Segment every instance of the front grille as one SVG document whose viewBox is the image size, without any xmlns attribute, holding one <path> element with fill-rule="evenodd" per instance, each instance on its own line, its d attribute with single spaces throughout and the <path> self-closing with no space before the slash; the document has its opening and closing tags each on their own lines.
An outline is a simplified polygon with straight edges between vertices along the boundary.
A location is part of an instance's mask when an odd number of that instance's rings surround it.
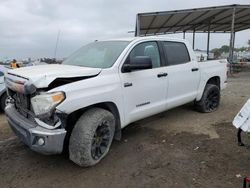
<svg viewBox="0 0 250 188">
<path fill-rule="evenodd" d="M 30 95 L 27 95 L 20 93 L 14 91 L 9 89 L 8 91 L 10 96 L 14 99 L 15 103 L 15 106 L 18 112 L 23 116 L 30 119 L 31 118 L 33 118 L 33 113 L 31 109 L 31 104 L 30 99 L 31 99 Z"/>
<path fill-rule="evenodd" d="M 14 100 L 15 98 L 15 104 L 17 108 L 19 111 L 23 116 L 28 117 L 29 113 L 28 113 L 30 109 L 30 100 L 28 96 L 20 93 L 16 93 Z"/>
<path fill-rule="evenodd" d="M 8 95 L 13 99 L 14 99 L 14 104 L 17 111 L 20 115 L 37 125 L 37 123 L 35 119 L 36 117 L 32 108 L 31 101 L 31 97 L 35 96 L 33 95 L 29 95 L 21 93 L 14 91 L 9 88 L 7 88 Z M 45 123 L 51 126 L 54 126 L 59 120 L 60 119 L 56 116 L 54 116 L 54 114 L 55 113 L 49 115 L 49 116 L 45 114 L 44 116 L 40 116 L 39 119 Z"/>
</svg>

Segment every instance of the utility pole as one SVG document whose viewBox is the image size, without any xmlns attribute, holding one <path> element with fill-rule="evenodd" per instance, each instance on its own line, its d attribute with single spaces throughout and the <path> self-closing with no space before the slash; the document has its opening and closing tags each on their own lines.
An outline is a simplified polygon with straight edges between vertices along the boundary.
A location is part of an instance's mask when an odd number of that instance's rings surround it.
<svg viewBox="0 0 250 188">
<path fill-rule="evenodd" d="M 60 34 L 60 30 L 58 30 L 57 38 L 56 43 L 54 54 L 54 58 L 56 59 L 57 51 L 58 45 Z"/>
</svg>

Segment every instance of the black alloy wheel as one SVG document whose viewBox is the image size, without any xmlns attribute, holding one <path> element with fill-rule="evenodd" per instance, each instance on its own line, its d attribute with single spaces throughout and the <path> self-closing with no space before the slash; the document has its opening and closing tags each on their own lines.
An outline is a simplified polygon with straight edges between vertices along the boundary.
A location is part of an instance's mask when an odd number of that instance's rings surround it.
<svg viewBox="0 0 250 188">
<path fill-rule="evenodd" d="M 107 121 L 103 121 L 101 125 L 98 126 L 94 135 L 91 148 L 91 154 L 93 158 L 93 159 L 97 160 L 102 157 L 102 156 L 108 148 L 110 142 L 111 136 L 109 126 Z"/>
<path fill-rule="evenodd" d="M 195 102 L 195 106 L 198 111 L 204 113 L 209 113 L 213 112 L 217 110 L 220 104 L 220 89 L 217 85 L 211 84 L 207 84 L 205 87 L 203 94 L 200 100 Z"/>
<path fill-rule="evenodd" d="M 213 111 L 218 108 L 220 99 L 220 95 L 217 90 L 211 90 L 208 95 L 205 101 L 206 109 L 209 111 Z"/>
</svg>

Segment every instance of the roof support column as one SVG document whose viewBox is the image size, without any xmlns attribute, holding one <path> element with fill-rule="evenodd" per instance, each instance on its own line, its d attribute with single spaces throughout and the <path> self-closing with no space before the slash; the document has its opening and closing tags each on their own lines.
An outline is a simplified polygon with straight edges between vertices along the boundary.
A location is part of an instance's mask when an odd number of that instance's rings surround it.
<svg viewBox="0 0 250 188">
<path fill-rule="evenodd" d="M 233 44 L 233 48 L 235 45 L 235 41 L 236 33 L 234 32 Z"/>
<path fill-rule="evenodd" d="M 185 34 L 186 32 L 184 30 L 183 35 L 183 39 L 185 39 Z"/>
<path fill-rule="evenodd" d="M 235 32 L 234 28 L 235 22 L 235 8 L 233 8 L 232 15 L 231 27 L 230 40 L 229 55 L 230 71 L 231 74 L 232 72 L 232 68 L 233 58 L 234 48 Z"/>
<path fill-rule="evenodd" d="M 209 54 L 210 40 L 210 22 L 208 26 L 208 31 L 207 44 L 207 59 L 209 59 Z"/>
<path fill-rule="evenodd" d="M 136 20 L 136 25 L 135 32 L 135 36 L 139 36 L 140 34 L 140 23 L 139 16 L 137 13 Z"/>
<path fill-rule="evenodd" d="M 195 47 L 195 28 L 193 31 L 193 51 Z"/>
</svg>

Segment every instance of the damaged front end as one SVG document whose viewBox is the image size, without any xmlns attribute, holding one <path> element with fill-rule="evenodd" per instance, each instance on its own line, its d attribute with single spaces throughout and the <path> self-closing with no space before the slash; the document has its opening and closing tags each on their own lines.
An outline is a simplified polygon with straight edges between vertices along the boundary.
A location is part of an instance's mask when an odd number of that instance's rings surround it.
<svg viewBox="0 0 250 188">
<path fill-rule="evenodd" d="M 8 71 L 8 72 L 5 76 L 5 82 L 9 98 L 5 110 L 6 117 L 12 129 L 21 140 L 33 150 L 45 154 L 54 154 L 61 153 L 63 150 L 66 133 L 66 126 L 67 114 L 58 110 L 57 106 L 64 102 L 67 96 L 63 91 L 55 91 L 55 88 L 85 79 L 97 76 L 101 71 L 101 69 L 72 66 L 66 65 L 43 65 L 45 66 L 33 67 L 27 67 Z M 50 91 L 54 88 L 53 92 Z"/>
<path fill-rule="evenodd" d="M 66 96 L 64 92 L 46 92 L 46 90 L 37 89 L 34 85 L 30 84 L 29 80 L 24 78 L 19 78 L 16 80 L 7 76 L 5 81 L 8 95 L 7 105 L 5 111 L 7 119 L 12 129 L 21 140 L 33 150 L 45 154 L 55 154 L 63 152 L 63 146 L 66 133 L 65 127 L 66 125 L 67 114 L 64 113 L 56 109 L 56 106 L 65 100 Z"/>
<path fill-rule="evenodd" d="M 8 104 L 6 105 L 5 112 L 7 119 L 12 129 L 21 140 L 33 150 L 45 154 L 52 154 L 61 153 L 63 150 L 64 142 L 66 134 L 66 126 L 67 114 L 58 110 L 57 106 L 64 102 L 67 96 L 63 91 L 55 91 L 55 88 L 59 88 L 61 86 L 82 80 L 97 76 L 101 71 L 101 69 L 64 65 L 43 65 L 45 66 L 33 67 L 27 67 L 8 71 L 5 76 L 5 82 L 9 98 L 7 99 Z"/>
<path fill-rule="evenodd" d="M 67 115 L 60 111 L 55 108 L 66 99 L 66 95 L 63 91 L 49 92 L 54 88 L 75 82 L 82 80 L 91 78 L 96 76 L 100 73 L 98 72 L 93 75 L 80 76 L 72 77 L 64 77 L 52 78 L 45 75 L 45 76 L 37 80 L 32 80 L 23 76 L 11 73 L 7 73 L 5 80 L 7 91 L 9 97 L 7 103 L 13 104 L 19 113 L 26 118 L 31 119 L 37 124 L 42 127 L 49 129 L 54 129 L 60 127 L 64 128 L 66 123 L 65 122 L 65 118 L 63 120 L 59 117 L 66 117 Z M 39 83 L 39 89 L 34 83 Z"/>
<path fill-rule="evenodd" d="M 20 114 L 24 117 L 33 121 L 40 126 L 49 129 L 54 129 L 62 126 L 63 124 L 61 119 L 56 115 L 63 112 L 56 111 L 56 106 L 60 104 L 66 97 L 64 92 L 56 92 L 50 93 L 40 89 L 39 90 L 32 84 L 30 84 L 29 80 L 23 77 L 16 80 L 7 76 L 5 81 L 8 95 L 9 97 L 6 103 L 11 103 Z"/>
</svg>

